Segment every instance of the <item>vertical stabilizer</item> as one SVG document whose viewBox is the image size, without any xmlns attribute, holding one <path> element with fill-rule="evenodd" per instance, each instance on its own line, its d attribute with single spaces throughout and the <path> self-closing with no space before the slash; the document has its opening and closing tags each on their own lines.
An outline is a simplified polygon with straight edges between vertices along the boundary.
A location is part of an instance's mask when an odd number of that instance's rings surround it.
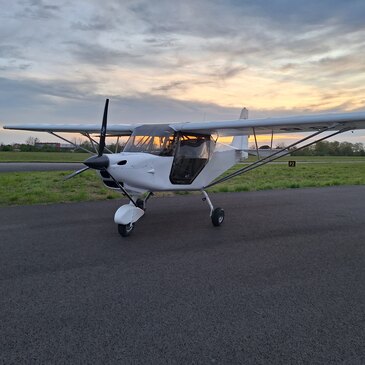
<svg viewBox="0 0 365 365">
<path fill-rule="evenodd" d="M 248 119 L 248 109 L 244 107 L 241 111 L 239 119 Z"/>
<path fill-rule="evenodd" d="M 237 152 L 240 160 L 245 159 L 248 157 L 248 153 L 243 150 L 248 150 L 248 140 L 249 136 L 248 135 L 244 135 L 242 136 L 235 136 L 232 141 L 232 146 L 238 150 Z M 244 107 L 241 111 L 239 119 L 248 119 L 248 109 Z"/>
</svg>

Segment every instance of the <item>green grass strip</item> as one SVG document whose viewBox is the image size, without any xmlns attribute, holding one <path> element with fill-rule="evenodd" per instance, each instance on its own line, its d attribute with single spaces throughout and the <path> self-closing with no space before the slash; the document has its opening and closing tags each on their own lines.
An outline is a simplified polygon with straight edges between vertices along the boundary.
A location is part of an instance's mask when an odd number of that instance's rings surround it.
<svg viewBox="0 0 365 365">
<path fill-rule="evenodd" d="M 88 171 L 72 179 L 64 181 L 64 177 L 72 172 L 64 172 L 53 171 L 49 172 L 34 172 L 0 173 L 0 205 L 4 206 L 15 205 L 41 204 L 67 202 L 74 202 L 120 198 L 120 194 L 105 187 L 95 171 Z M 329 163 L 307 164 L 298 162 L 296 168 L 290 168 L 285 165 L 268 165 L 249 172 L 224 183 L 210 188 L 209 192 L 232 192 L 295 188 L 320 187 L 342 185 L 365 185 L 365 163 L 347 164 L 333 164 Z M 226 174 L 237 169 L 243 165 L 230 169 Z"/>
</svg>

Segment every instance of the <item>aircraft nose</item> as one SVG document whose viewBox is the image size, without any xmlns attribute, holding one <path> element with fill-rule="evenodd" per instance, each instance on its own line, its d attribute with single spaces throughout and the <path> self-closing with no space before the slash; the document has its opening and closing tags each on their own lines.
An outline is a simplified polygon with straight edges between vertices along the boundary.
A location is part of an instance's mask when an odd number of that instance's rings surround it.
<svg viewBox="0 0 365 365">
<path fill-rule="evenodd" d="M 100 170 L 108 168 L 109 164 L 109 158 L 105 155 L 101 155 L 103 156 L 93 156 L 84 161 L 84 164 L 90 168 L 98 170 Z"/>
</svg>

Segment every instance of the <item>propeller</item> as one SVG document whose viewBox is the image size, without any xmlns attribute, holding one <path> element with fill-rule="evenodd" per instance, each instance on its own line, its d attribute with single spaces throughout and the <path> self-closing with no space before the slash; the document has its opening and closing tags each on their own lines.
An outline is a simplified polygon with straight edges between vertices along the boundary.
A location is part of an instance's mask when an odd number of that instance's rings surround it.
<svg viewBox="0 0 365 365">
<path fill-rule="evenodd" d="M 100 134 L 99 147 L 98 155 L 99 157 L 102 156 L 105 146 L 106 131 L 107 123 L 107 117 L 108 111 L 109 99 L 106 99 L 103 117 L 101 130 Z"/>
<path fill-rule="evenodd" d="M 86 166 L 86 167 L 75 172 L 67 176 L 64 180 L 70 179 L 76 176 L 89 169 L 104 170 L 109 166 L 109 161 L 108 157 L 103 155 L 105 147 L 105 143 L 107 126 L 107 119 L 108 111 L 109 99 L 106 99 L 101 129 L 100 134 L 98 154 L 93 156 L 92 156 L 83 162 Z"/>
<path fill-rule="evenodd" d="M 85 171 L 89 169 L 89 167 L 85 167 L 85 168 L 79 170 L 69 175 L 64 178 L 65 181 L 70 179 L 79 174 L 80 174 Z"/>
<path fill-rule="evenodd" d="M 125 196 L 127 196 L 130 201 L 137 207 L 137 205 L 133 198 L 130 196 L 121 183 L 114 178 L 107 169 L 109 165 L 109 158 L 103 154 L 105 147 L 106 134 L 107 126 L 107 119 L 108 111 L 109 99 L 106 99 L 101 129 L 100 134 L 98 154 L 93 156 L 92 156 L 83 162 L 86 166 L 85 168 L 76 171 L 65 178 L 64 180 L 70 179 L 80 174 L 89 169 L 104 170 L 102 171 L 106 172 L 119 188 Z"/>
</svg>

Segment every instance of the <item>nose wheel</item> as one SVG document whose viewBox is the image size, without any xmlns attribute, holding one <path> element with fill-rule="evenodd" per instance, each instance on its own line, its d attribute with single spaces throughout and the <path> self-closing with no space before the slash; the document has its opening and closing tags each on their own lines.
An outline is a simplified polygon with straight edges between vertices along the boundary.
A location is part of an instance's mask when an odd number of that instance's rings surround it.
<svg viewBox="0 0 365 365">
<path fill-rule="evenodd" d="M 123 224 L 118 224 L 118 230 L 119 234 L 123 237 L 128 237 L 132 232 L 134 228 L 134 223 L 130 223 L 125 225 Z"/>
<path fill-rule="evenodd" d="M 132 231 L 134 230 L 135 224 L 144 214 L 146 209 L 146 201 L 154 194 L 150 191 L 144 199 L 139 198 L 134 200 L 132 196 L 128 195 L 126 196 L 130 199 L 130 203 L 122 206 L 118 209 L 114 216 L 114 220 L 118 225 L 118 230 L 119 234 L 123 237 L 127 237 L 131 235 Z"/>
</svg>

